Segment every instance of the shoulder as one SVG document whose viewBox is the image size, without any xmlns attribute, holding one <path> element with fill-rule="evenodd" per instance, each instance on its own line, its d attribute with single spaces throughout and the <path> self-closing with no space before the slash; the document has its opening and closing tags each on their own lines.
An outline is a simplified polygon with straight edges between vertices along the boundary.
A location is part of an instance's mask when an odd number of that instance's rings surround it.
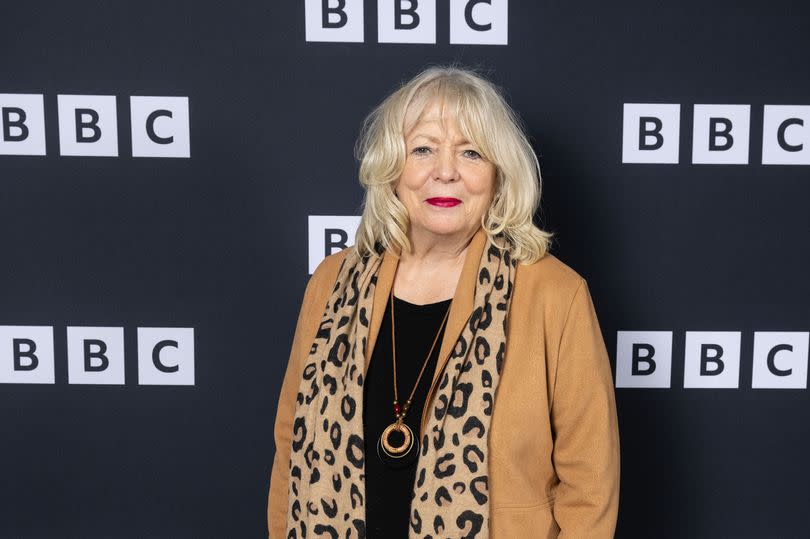
<svg viewBox="0 0 810 539">
<path fill-rule="evenodd" d="M 310 328 L 314 335 L 314 328 L 321 318 L 324 306 L 331 293 L 342 262 L 350 248 L 347 248 L 326 257 L 319 263 L 307 282 L 302 303 L 300 318 L 303 325 Z"/>
<path fill-rule="evenodd" d="M 569 304 L 580 289 L 587 287 L 586 280 L 575 270 L 551 253 L 547 253 L 539 260 L 530 264 L 518 263 L 515 278 L 515 295 L 527 295 L 539 300 L 541 296 L 550 302 Z"/>
<path fill-rule="evenodd" d="M 321 289 L 325 287 L 331 288 L 337 276 L 342 263 L 346 256 L 353 247 L 353 245 L 325 257 L 318 265 L 311 276 L 307 287 Z"/>
<path fill-rule="evenodd" d="M 558 286 L 568 287 L 572 286 L 577 287 L 584 278 L 575 270 L 551 253 L 547 253 L 539 260 L 533 263 L 529 264 L 518 263 L 516 277 L 522 281 L 541 282 Z"/>
</svg>

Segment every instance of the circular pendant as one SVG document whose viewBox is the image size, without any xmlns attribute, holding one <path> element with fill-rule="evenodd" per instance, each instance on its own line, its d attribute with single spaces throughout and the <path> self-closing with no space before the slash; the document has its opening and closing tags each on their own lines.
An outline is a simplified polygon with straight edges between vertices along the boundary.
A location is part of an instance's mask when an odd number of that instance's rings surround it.
<svg viewBox="0 0 810 539">
<path fill-rule="evenodd" d="M 401 468 L 410 465 L 417 459 L 419 452 L 419 442 L 408 425 L 404 422 L 400 423 L 394 422 L 386 428 L 378 439 L 377 446 L 377 453 L 380 460 L 387 466 L 391 468 Z M 401 442 L 391 441 L 394 436 L 402 438 Z"/>
</svg>

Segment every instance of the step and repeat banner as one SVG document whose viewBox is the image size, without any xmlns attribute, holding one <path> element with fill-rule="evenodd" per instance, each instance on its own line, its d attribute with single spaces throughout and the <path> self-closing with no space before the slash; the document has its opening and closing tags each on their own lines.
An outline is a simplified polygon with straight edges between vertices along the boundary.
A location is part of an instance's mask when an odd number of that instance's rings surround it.
<svg viewBox="0 0 810 539">
<path fill-rule="evenodd" d="M 453 63 L 477 69 L 498 84 L 524 120 L 541 163 L 544 199 L 537 221 L 557 235 L 551 252 L 587 278 L 611 358 L 621 430 L 622 478 L 617 538 L 797 538 L 810 534 L 810 399 L 807 388 L 810 323 L 810 31 L 810 5 L 803 2 L 538 2 L 498 0 L 309 0 L 289 2 L 15 2 L 0 7 L 0 339 L 0 538 L 179 538 L 266 537 L 265 509 L 274 449 L 273 420 L 300 304 L 309 275 L 325 256 L 353 243 L 362 197 L 352 148 L 363 118 L 387 93 L 428 65 Z"/>
</svg>

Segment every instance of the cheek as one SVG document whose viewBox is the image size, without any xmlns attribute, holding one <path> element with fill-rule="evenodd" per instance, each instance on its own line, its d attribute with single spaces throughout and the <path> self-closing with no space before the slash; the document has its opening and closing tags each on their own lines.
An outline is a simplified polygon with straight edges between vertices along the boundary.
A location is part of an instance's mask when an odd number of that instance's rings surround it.
<svg viewBox="0 0 810 539">
<path fill-rule="evenodd" d="M 419 167 L 411 162 L 406 162 L 405 166 L 398 181 L 398 187 L 401 193 L 403 189 L 411 191 L 418 190 L 424 184 L 423 175 Z"/>
<path fill-rule="evenodd" d="M 487 199 L 492 197 L 494 195 L 496 178 L 494 170 L 478 170 L 471 178 L 468 189 L 471 194 Z"/>
<path fill-rule="evenodd" d="M 469 214 L 477 216 L 485 212 L 488 208 L 494 196 L 495 188 L 495 181 L 494 174 L 479 173 L 469 185 L 468 190 L 471 196 L 471 201 Z"/>
</svg>

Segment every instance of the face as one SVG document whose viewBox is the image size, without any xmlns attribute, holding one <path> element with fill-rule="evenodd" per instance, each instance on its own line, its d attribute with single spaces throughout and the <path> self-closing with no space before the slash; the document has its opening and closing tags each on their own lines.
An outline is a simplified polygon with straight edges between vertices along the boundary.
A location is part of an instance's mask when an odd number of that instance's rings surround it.
<svg viewBox="0 0 810 539">
<path fill-rule="evenodd" d="M 405 136 L 406 150 L 406 160 L 403 172 L 396 182 L 395 191 L 408 212 L 410 220 L 409 238 L 429 241 L 449 237 L 468 238 L 476 231 L 494 196 L 496 176 L 496 168 L 494 164 L 484 159 L 476 147 L 462 136 L 454 119 L 447 116 L 442 123 L 440 103 L 433 103 L 426 108 L 421 118 Z"/>
</svg>

